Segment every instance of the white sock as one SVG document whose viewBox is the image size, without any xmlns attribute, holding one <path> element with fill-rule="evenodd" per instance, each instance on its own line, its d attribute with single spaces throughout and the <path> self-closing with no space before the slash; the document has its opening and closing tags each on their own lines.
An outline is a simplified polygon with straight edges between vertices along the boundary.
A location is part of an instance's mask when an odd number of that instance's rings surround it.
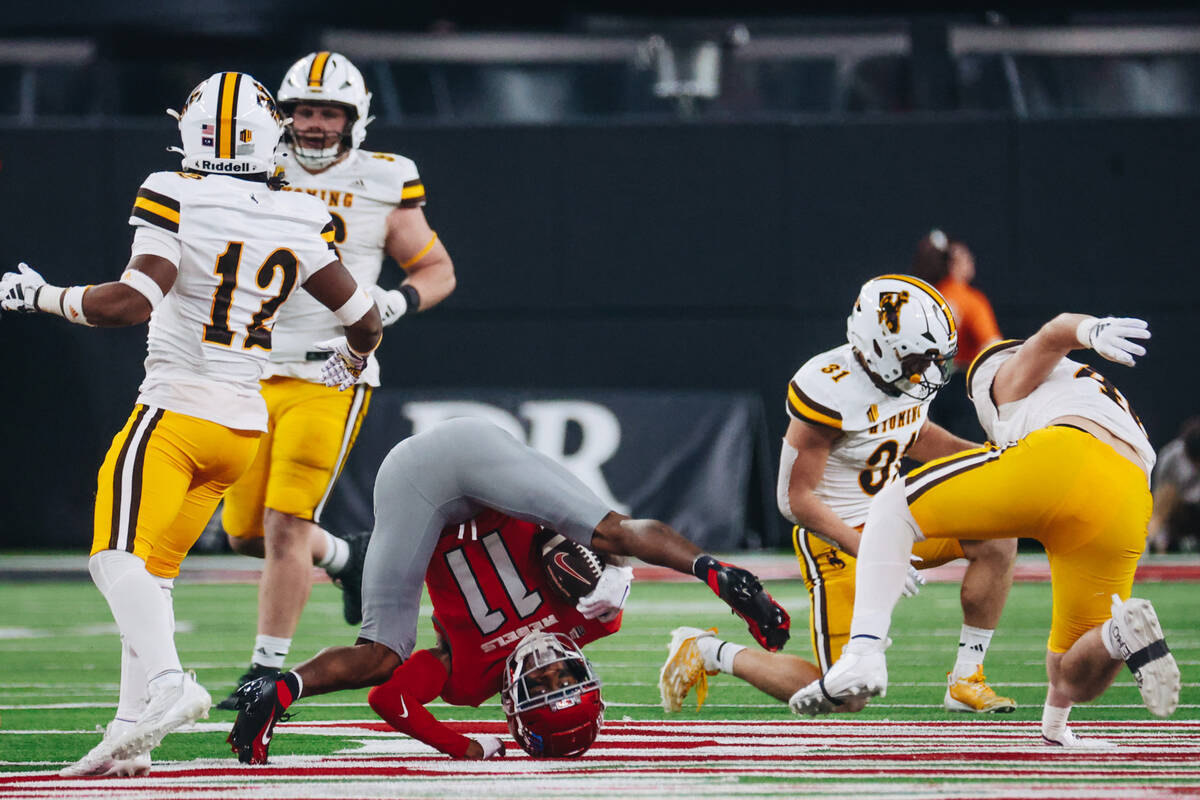
<svg viewBox="0 0 1200 800">
<path fill-rule="evenodd" d="M 131 725 L 139 719 L 149 701 L 147 690 L 147 676 L 140 660 L 130 646 L 126 637 L 121 636 L 122 650 L 120 690 L 116 719 L 121 724 L 127 723 Z"/>
<path fill-rule="evenodd" d="M 854 611 L 851 626 L 851 643 L 857 638 L 870 641 L 886 642 L 894 607 L 901 597 L 914 540 L 914 532 L 919 530 L 907 506 L 904 480 L 899 480 L 880 492 L 873 501 L 861 539 L 858 553 Z"/>
<path fill-rule="evenodd" d="M 260 634 L 256 636 L 254 649 L 252 653 L 252 664 L 270 668 L 281 669 L 290 648 L 292 638 L 273 637 Z"/>
<path fill-rule="evenodd" d="M 953 668 L 951 678 L 956 679 L 970 676 L 975 673 L 976 669 L 983 664 L 994 630 L 977 628 L 964 624 L 961 629 L 959 646 L 957 652 L 957 659 Z"/>
<path fill-rule="evenodd" d="M 1113 620 L 1109 619 L 1101 626 L 1100 633 L 1102 642 L 1110 657 L 1116 660 L 1125 660 L 1120 650 L 1117 646 L 1112 636 L 1112 630 Z"/>
<path fill-rule="evenodd" d="M 733 674 L 733 661 L 737 654 L 746 648 L 741 645 L 731 643 L 713 636 L 704 636 L 697 639 L 697 646 L 704 658 L 706 671 L 719 671 L 726 674 Z"/>
<path fill-rule="evenodd" d="M 93 555 L 89 561 L 89 569 L 95 583 L 107 601 L 122 635 L 136 654 L 146 675 L 151 679 L 163 673 L 183 671 L 173 642 L 174 622 L 170 593 L 146 570 L 144 562 L 133 554 L 116 550 L 106 550 Z"/>
<path fill-rule="evenodd" d="M 337 575 L 346 566 L 350 554 L 349 545 L 343 540 L 334 536 L 322 528 L 320 533 L 324 534 L 326 547 L 325 554 L 315 565 L 324 568 L 329 575 Z"/>
<path fill-rule="evenodd" d="M 1060 738 L 1067 725 L 1067 721 L 1070 711 L 1070 707 L 1056 707 L 1046 704 L 1043 709 L 1041 729 L 1043 737 L 1056 741 Z"/>
</svg>

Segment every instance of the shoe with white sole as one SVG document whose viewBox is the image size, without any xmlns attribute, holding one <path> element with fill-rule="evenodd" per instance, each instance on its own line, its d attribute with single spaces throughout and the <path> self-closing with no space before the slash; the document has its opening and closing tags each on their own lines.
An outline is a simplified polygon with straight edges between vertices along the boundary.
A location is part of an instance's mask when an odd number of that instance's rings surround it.
<svg viewBox="0 0 1200 800">
<path fill-rule="evenodd" d="M 717 631 L 716 627 L 705 630 L 691 627 L 680 627 L 672 630 L 672 638 L 668 646 L 669 654 L 660 671 L 659 687 L 663 707 L 666 712 L 677 712 L 681 710 L 683 701 L 692 688 L 696 688 L 697 710 L 703 705 L 707 696 L 707 675 L 717 675 L 719 670 L 708 668 L 715 665 L 707 665 L 697 643 L 700 638 L 713 636 Z"/>
<path fill-rule="evenodd" d="M 1060 733 L 1049 736 L 1042 734 L 1042 743 L 1050 746 L 1085 749 L 1107 749 L 1116 747 L 1115 743 L 1104 739 L 1079 737 L 1068 727 L 1064 727 Z"/>
<path fill-rule="evenodd" d="M 1000 696 L 987 684 L 981 664 L 973 674 L 955 679 L 952 672 L 947 673 L 948 686 L 944 699 L 944 706 L 947 710 L 972 713 L 1009 713 L 1015 710 L 1017 704 L 1011 698 Z"/>
<path fill-rule="evenodd" d="M 135 723 L 114 719 L 107 724 L 101 742 L 75 763 L 61 770 L 59 774 L 64 777 L 103 776 L 131 777 L 150 774 L 151 760 L 149 751 L 140 753 L 129 759 L 117 759 L 113 757 L 113 748 L 118 739 L 133 728 Z"/>
<path fill-rule="evenodd" d="M 1143 598 L 1133 598 L 1123 602 L 1115 593 L 1112 597 L 1112 616 L 1111 635 L 1113 641 L 1134 677 L 1146 707 L 1155 716 L 1161 718 L 1170 717 L 1178 705 L 1181 683 L 1180 671 L 1164 640 L 1161 626 L 1151 603 Z"/>
<path fill-rule="evenodd" d="M 113 757 L 117 760 L 132 759 L 142 753 L 147 753 L 157 746 L 167 734 L 207 716 L 212 703 L 210 694 L 197 683 L 193 673 L 182 673 L 164 677 L 151 682 L 149 704 L 134 727 L 119 738 L 114 744 Z"/>
<path fill-rule="evenodd" d="M 845 646 L 839 659 L 822 677 L 799 690 L 790 698 L 789 705 L 794 713 L 813 715 L 860 710 L 870 697 L 885 697 L 888 680 L 885 651 L 888 641 L 884 643 L 875 641 L 861 644 L 853 641 Z"/>
</svg>

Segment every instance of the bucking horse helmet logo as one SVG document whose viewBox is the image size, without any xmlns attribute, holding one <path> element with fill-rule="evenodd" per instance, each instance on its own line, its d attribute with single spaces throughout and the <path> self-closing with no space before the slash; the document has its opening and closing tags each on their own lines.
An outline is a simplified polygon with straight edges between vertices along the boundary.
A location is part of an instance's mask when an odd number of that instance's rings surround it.
<svg viewBox="0 0 1200 800">
<path fill-rule="evenodd" d="M 890 333 L 895 334 L 900 331 L 900 308 L 909 301 L 909 293 L 906 289 L 898 292 L 894 291 L 882 292 L 879 297 L 878 321 L 884 325 Z"/>
</svg>

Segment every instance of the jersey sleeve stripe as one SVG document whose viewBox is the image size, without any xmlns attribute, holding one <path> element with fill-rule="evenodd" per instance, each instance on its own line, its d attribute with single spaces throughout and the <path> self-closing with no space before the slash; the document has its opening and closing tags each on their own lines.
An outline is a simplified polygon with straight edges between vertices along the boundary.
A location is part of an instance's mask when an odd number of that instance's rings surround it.
<svg viewBox="0 0 1200 800">
<path fill-rule="evenodd" d="M 426 196 L 425 189 L 421 181 L 418 179 L 405 183 L 401 193 L 401 199 L 400 206 L 403 208 L 409 208 L 416 207 L 423 204 L 426 200 Z"/>
<path fill-rule="evenodd" d="M 793 380 L 789 383 L 788 398 L 788 408 L 791 414 L 799 419 L 810 422 L 841 430 L 843 426 L 841 414 L 813 400 L 801 391 Z"/>
<path fill-rule="evenodd" d="M 180 210 L 180 205 L 178 201 L 168 196 L 143 187 L 137 192 L 137 197 L 146 199 L 154 202 L 168 209 L 177 215 Z"/>
<path fill-rule="evenodd" d="M 987 359 L 996 354 L 1020 345 L 1025 340 L 1019 339 L 1010 339 L 997 342 L 987 347 L 977 355 L 968 368 L 965 379 L 968 397 L 973 400 L 972 380 L 978 368 Z"/>
<path fill-rule="evenodd" d="M 131 216 L 141 219 L 175 234 L 179 233 L 179 214 L 159 204 L 139 196 L 135 201 Z"/>
</svg>

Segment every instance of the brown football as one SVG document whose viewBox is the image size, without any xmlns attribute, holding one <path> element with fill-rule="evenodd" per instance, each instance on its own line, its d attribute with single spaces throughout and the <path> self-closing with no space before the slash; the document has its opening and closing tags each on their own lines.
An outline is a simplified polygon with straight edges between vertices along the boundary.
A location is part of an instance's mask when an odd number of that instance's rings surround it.
<svg viewBox="0 0 1200 800">
<path fill-rule="evenodd" d="M 547 583 L 554 592 L 564 599 L 576 600 L 590 593 L 596 586 L 601 577 L 603 566 L 598 557 L 593 551 L 557 533 L 551 533 L 542 544 L 542 564 Z"/>
</svg>

